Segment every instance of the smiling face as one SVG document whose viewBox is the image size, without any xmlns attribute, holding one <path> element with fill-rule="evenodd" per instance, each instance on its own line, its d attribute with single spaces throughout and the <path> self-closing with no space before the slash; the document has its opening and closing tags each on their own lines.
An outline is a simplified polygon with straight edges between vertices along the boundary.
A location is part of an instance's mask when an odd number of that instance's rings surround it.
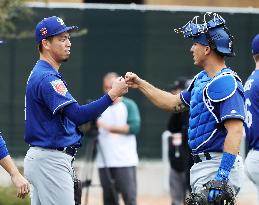
<svg viewBox="0 0 259 205">
<path fill-rule="evenodd" d="M 194 62 L 194 65 L 201 67 L 204 67 L 206 59 L 207 59 L 207 55 L 210 50 L 210 47 L 209 46 L 205 46 L 198 43 L 193 43 L 192 48 L 191 46 L 190 52 L 192 53 Z"/>
<path fill-rule="evenodd" d="M 66 61 L 69 59 L 70 53 L 71 44 L 70 40 L 70 36 L 68 32 L 64 32 L 56 36 L 54 36 L 50 39 L 43 40 L 42 43 L 46 46 L 44 46 L 46 50 L 49 54 L 57 63 L 61 63 Z"/>
</svg>

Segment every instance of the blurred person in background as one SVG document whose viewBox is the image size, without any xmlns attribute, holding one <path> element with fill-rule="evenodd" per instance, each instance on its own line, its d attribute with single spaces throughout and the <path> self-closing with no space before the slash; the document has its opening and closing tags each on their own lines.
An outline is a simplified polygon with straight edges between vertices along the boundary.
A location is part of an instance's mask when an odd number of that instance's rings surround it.
<svg viewBox="0 0 259 205">
<path fill-rule="evenodd" d="M 0 164 L 8 173 L 11 177 L 11 179 L 13 183 L 16 187 L 17 191 L 17 197 L 21 198 L 25 198 L 25 196 L 29 193 L 30 189 L 29 187 L 29 183 L 20 173 L 9 154 L 6 144 L 2 136 L 0 134 Z M 0 44 L 4 42 L 0 40 Z"/>
<path fill-rule="evenodd" d="M 188 145 L 188 120 L 189 118 L 188 111 L 177 113 L 172 113 L 170 117 L 167 125 L 167 129 L 170 133 L 168 140 L 168 153 L 171 170 L 170 168 L 170 181 L 169 179 L 170 187 L 170 192 L 172 200 L 172 205 L 183 205 L 188 191 L 191 191 L 190 186 L 190 172 L 191 164 L 190 159 L 192 159 L 190 149 Z M 175 95 L 180 93 L 180 92 L 188 87 L 187 82 L 188 84 L 187 78 L 181 78 L 174 82 L 170 87 L 170 92 Z"/>
<path fill-rule="evenodd" d="M 249 152 L 246 158 L 245 163 L 246 172 L 248 176 L 255 185 L 257 190 L 257 200 L 259 205 L 259 146 L 259 33 L 253 38 L 251 47 L 253 58 L 255 62 L 255 69 L 248 78 L 246 82 L 244 87 L 245 95 L 245 108 L 246 116 L 245 121 L 246 139 L 248 143 Z"/>
<path fill-rule="evenodd" d="M 98 141 L 99 143 L 96 162 L 99 169 L 99 175 L 101 184 L 103 191 L 103 201 L 104 205 L 119 205 L 118 195 L 121 194 L 125 205 L 137 205 L 137 191 L 136 168 L 138 163 L 138 159 L 136 139 L 136 135 L 138 135 L 140 130 L 140 116 L 138 107 L 133 100 L 125 97 L 121 97 L 116 99 L 113 103 L 100 117 L 97 122 L 99 129 Z M 105 75 L 103 79 L 103 89 L 105 93 L 109 92 L 114 81 L 118 77 L 118 73 L 110 72 Z"/>
</svg>

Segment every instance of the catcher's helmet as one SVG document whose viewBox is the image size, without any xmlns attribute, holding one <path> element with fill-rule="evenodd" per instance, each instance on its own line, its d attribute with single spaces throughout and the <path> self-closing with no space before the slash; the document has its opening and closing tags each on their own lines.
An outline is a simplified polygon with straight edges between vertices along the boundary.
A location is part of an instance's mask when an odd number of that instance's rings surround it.
<svg viewBox="0 0 259 205">
<path fill-rule="evenodd" d="M 225 25 L 225 21 L 219 14 L 215 13 L 208 12 L 204 14 L 204 19 L 202 24 L 198 24 L 197 22 L 198 16 L 195 17 L 190 21 L 179 29 L 175 29 L 175 32 L 183 34 L 185 38 L 192 38 L 193 42 L 201 44 L 207 46 L 209 46 L 219 54 L 223 56 L 233 56 L 235 55 L 233 49 L 233 41 L 234 39 Z M 206 21 L 206 16 L 210 16 L 210 21 Z"/>
</svg>

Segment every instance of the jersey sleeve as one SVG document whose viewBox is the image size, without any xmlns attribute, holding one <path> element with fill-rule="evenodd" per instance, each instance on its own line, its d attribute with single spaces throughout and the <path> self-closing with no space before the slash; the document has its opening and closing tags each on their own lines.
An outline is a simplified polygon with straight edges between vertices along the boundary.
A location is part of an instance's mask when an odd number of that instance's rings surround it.
<svg viewBox="0 0 259 205">
<path fill-rule="evenodd" d="M 43 79 L 40 85 L 39 92 L 40 97 L 45 103 L 51 111 L 54 115 L 55 114 L 61 109 L 65 106 L 76 102 L 76 101 L 69 92 L 64 81 L 56 76 L 54 75 L 49 75 Z"/>
<path fill-rule="evenodd" d="M 127 122 L 129 126 L 129 134 L 133 134 L 135 135 L 139 134 L 141 125 L 141 120 L 139 110 L 137 104 L 132 100 L 124 97 L 123 100 L 126 106 L 128 111 L 128 115 Z"/>
<path fill-rule="evenodd" d="M 221 121 L 223 121 L 227 119 L 240 119 L 244 121 L 245 116 L 244 107 L 244 98 L 241 92 L 237 89 L 235 93 L 229 98 L 220 103 L 220 117 Z"/>
<path fill-rule="evenodd" d="M 9 156 L 8 148 L 7 150 L 6 144 L 2 136 L 0 134 L 0 160 L 7 156 L 8 154 Z"/>
<path fill-rule="evenodd" d="M 181 90 L 180 97 L 182 102 L 187 105 L 190 106 L 191 94 L 191 92 L 187 90 L 183 90 L 182 92 Z"/>
</svg>

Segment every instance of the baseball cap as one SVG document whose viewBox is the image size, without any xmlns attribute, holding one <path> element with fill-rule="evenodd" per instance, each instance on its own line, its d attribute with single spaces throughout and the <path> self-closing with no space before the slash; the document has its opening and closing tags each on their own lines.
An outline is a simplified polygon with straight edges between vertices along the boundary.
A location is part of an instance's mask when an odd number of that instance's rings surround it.
<svg viewBox="0 0 259 205">
<path fill-rule="evenodd" d="M 52 17 L 45 18 L 38 23 L 35 29 L 35 39 L 37 44 L 39 44 L 42 40 L 47 38 L 48 37 L 57 35 L 68 31 L 76 30 L 79 28 L 76 26 L 66 26 L 62 18 L 55 16 L 50 16 Z"/>
<path fill-rule="evenodd" d="M 252 54 L 254 55 L 259 54 L 259 34 L 258 34 L 253 38 L 251 48 L 252 46 Z"/>
</svg>

